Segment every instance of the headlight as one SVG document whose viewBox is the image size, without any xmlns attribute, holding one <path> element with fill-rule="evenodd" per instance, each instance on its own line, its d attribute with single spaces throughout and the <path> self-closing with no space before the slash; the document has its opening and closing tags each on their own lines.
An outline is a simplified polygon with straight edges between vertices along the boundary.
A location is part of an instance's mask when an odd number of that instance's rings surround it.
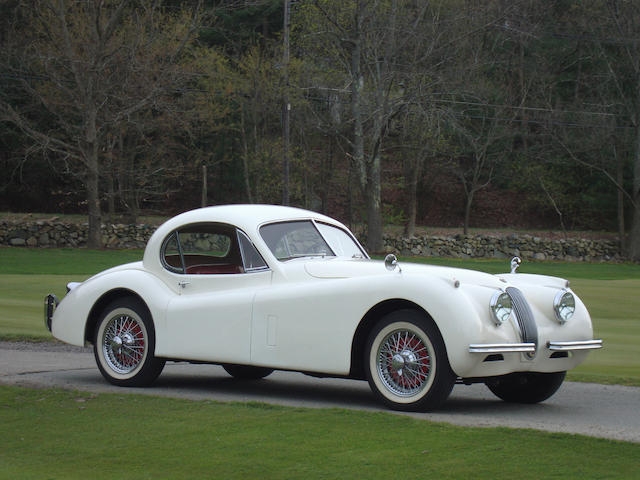
<svg viewBox="0 0 640 480">
<path fill-rule="evenodd" d="M 491 311 L 493 315 L 494 323 L 499 326 L 508 320 L 512 312 L 512 303 L 511 298 L 506 292 L 498 291 L 493 295 L 491 300 L 490 307 Z"/>
<path fill-rule="evenodd" d="M 570 292 L 566 290 L 562 290 L 556 294 L 554 301 L 554 309 L 556 318 L 560 324 L 564 324 L 566 322 L 574 315 L 575 311 L 575 299 L 574 295 Z"/>
</svg>

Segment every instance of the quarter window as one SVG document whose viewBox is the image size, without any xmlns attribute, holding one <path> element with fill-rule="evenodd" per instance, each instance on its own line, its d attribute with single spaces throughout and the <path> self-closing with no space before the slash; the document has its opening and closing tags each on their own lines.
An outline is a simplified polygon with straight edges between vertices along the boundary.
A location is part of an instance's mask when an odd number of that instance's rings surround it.
<svg viewBox="0 0 640 480">
<path fill-rule="evenodd" d="M 266 263 L 253 244 L 244 232 L 238 231 L 238 238 L 243 259 L 245 271 L 254 271 L 268 268 Z"/>
<path fill-rule="evenodd" d="M 171 233 L 164 242 L 162 253 L 162 258 L 165 268 L 176 273 L 189 274 L 222 274 L 243 273 L 244 269 L 235 228 L 229 225 L 210 223 L 186 226 Z"/>
</svg>

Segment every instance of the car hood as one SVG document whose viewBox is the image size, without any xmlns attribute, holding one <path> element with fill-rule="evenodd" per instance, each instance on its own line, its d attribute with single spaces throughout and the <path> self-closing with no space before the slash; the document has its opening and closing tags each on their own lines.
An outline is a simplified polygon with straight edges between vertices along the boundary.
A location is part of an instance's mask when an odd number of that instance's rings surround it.
<svg viewBox="0 0 640 480">
<path fill-rule="evenodd" d="M 399 262 L 399 267 L 392 271 L 387 270 L 383 261 L 364 259 L 345 259 L 335 258 L 333 259 L 313 259 L 305 262 L 305 269 L 308 274 L 316 278 L 349 278 L 363 276 L 396 275 L 410 276 L 421 275 L 433 277 L 454 282 L 458 281 L 462 283 L 478 285 L 496 288 L 505 288 L 505 283 L 495 276 L 477 271 L 448 267 L 436 266 L 404 262 Z"/>
</svg>

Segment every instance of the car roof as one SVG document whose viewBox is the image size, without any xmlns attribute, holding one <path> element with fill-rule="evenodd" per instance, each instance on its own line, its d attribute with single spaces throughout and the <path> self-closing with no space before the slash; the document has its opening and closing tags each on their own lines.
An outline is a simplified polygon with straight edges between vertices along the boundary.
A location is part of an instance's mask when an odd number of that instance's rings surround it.
<svg viewBox="0 0 640 480">
<path fill-rule="evenodd" d="M 206 207 L 188 211 L 175 216 L 159 226 L 148 242 L 143 261 L 148 267 L 157 260 L 157 254 L 150 251 L 158 252 L 162 242 L 172 231 L 184 225 L 207 222 L 213 222 L 229 224 L 238 227 L 250 236 L 254 241 L 260 241 L 257 233 L 260 226 L 267 223 L 297 220 L 311 219 L 336 225 L 348 230 L 343 224 L 327 216 L 307 210 L 294 207 L 271 205 L 249 204 L 237 204 Z"/>
<path fill-rule="evenodd" d="M 253 230 L 265 223 L 281 221 L 307 219 L 314 219 L 343 226 L 340 222 L 321 214 L 300 208 L 274 205 L 250 204 L 236 204 L 230 205 L 211 206 L 188 211 L 178 215 L 165 222 L 159 229 L 171 231 L 181 225 L 202 222 L 212 222 L 227 223 L 238 227 L 244 230 Z"/>
</svg>

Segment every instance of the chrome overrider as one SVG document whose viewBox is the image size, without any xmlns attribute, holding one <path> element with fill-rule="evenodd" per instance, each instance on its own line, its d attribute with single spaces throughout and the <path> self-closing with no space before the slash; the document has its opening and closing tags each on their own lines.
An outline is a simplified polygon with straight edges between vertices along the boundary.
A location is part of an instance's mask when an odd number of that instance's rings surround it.
<svg viewBox="0 0 640 480">
<path fill-rule="evenodd" d="M 45 297 L 44 308 L 44 322 L 45 326 L 50 333 L 51 331 L 51 323 L 53 314 L 59 302 L 57 296 L 53 294 L 50 294 Z"/>
</svg>

